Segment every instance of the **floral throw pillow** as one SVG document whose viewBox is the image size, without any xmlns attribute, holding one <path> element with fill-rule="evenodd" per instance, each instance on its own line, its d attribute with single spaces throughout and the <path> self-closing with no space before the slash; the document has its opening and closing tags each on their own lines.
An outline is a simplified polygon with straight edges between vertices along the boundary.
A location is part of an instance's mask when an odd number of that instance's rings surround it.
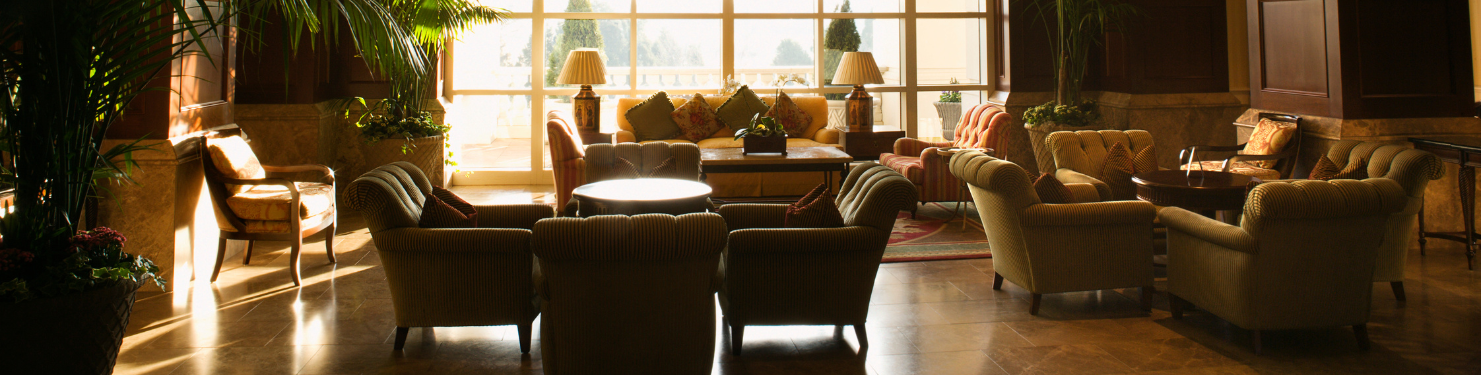
<svg viewBox="0 0 1481 375">
<path fill-rule="evenodd" d="M 1240 153 L 1247 155 L 1271 155 L 1281 152 L 1290 141 L 1295 134 L 1297 129 L 1295 125 L 1266 118 L 1259 121 L 1244 148 Z M 1276 161 L 1272 160 L 1249 161 L 1249 163 L 1258 167 L 1267 169 L 1274 168 Z"/>
<path fill-rule="evenodd" d="M 777 98 L 774 104 L 763 116 L 775 118 L 783 127 L 787 132 L 789 137 L 798 138 L 802 137 L 806 131 L 811 125 L 813 117 L 805 112 L 794 103 L 785 93 L 781 93 Z"/>
<path fill-rule="evenodd" d="M 710 106 L 701 94 L 695 93 L 691 99 L 672 112 L 671 116 L 681 130 L 680 137 L 696 142 L 706 139 L 726 126 L 720 122 L 716 113 Z"/>
</svg>

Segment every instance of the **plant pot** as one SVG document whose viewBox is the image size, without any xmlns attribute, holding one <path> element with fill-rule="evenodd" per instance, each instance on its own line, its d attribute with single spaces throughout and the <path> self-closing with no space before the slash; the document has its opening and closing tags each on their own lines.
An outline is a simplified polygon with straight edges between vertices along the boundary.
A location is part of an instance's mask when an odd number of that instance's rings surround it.
<svg viewBox="0 0 1481 375">
<path fill-rule="evenodd" d="M 1055 169 L 1055 163 L 1052 153 L 1045 143 L 1048 135 L 1054 132 L 1063 131 L 1100 130 L 1104 127 L 1098 123 L 1085 126 L 1072 126 L 1049 122 L 1050 123 L 1026 124 L 1025 127 L 1029 133 L 1032 146 L 1037 164 L 1041 173 L 1053 173 Z"/>
<path fill-rule="evenodd" d="M 402 153 L 402 146 L 408 143 L 406 139 L 387 139 L 368 145 L 362 144 L 363 170 L 346 181 L 351 181 L 363 174 L 383 165 L 401 161 L 409 162 L 421 169 L 434 186 L 443 186 L 444 166 L 446 155 L 444 148 L 444 135 L 428 137 L 413 138 L 408 146 L 414 146 L 409 153 Z M 341 186 L 349 186 L 348 182 L 342 182 Z"/>
<path fill-rule="evenodd" d="M 941 120 L 942 134 L 943 138 L 948 141 L 954 141 L 954 132 L 960 120 L 961 116 L 962 106 L 960 102 L 935 102 L 934 105 Z"/>
<path fill-rule="evenodd" d="M 771 136 L 763 137 L 750 135 L 742 137 L 743 145 L 742 151 L 743 155 L 759 153 L 779 153 L 786 156 L 786 136 Z"/>
<path fill-rule="evenodd" d="M 52 298 L 30 300 L 18 303 L 7 301 L 0 302 L 0 332 L 4 333 L 0 343 L 0 363 L 4 363 L 4 372 L 18 374 L 111 374 L 117 358 L 140 283 L 125 281 L 100 288 Z"/>
</svg>

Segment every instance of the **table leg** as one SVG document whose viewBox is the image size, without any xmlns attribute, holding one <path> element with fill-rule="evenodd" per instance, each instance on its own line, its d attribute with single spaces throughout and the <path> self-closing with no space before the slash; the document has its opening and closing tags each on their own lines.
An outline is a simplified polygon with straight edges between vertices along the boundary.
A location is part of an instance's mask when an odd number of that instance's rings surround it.
<svg viewBox="0 0 1481 375">
<path fill-rule="evenodd" d="M 1462 162 L 1458 175 L 1458 190 L 1460 194 L 1461 207 L 1464 224 L 1464 231 L 1468 269 L 1474 270 L 1474 259 L 1476 250 L 1475 225 L 1475 168 L 1464 164 L 1467 155 L 1463 153 L 1460 158 Z"/>
<path fill-rule="evenodd" d="M 1427 241 L 1426 237 L 1424 219 L 1424 199 L 1422 194 L 1421 199 L 1421 205 L 1418 214 L 1418 230 L 1417 239 L 1421 255 L 1424 256 L 1426 252 L 1426 245 Z"/>
</svg>

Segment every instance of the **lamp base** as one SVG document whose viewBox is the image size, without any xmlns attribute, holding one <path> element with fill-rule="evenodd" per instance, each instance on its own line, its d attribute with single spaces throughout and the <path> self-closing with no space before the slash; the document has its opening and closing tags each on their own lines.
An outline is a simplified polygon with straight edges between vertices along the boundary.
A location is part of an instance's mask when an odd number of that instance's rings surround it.
<svg viewBox="0 0 1481 375">
<path fill-rule="evenodd" d="M 600 97 L 596 95 L 592 89 L 591 85 L 582 85 L 581 90 L 573 99 L 573 116 L 577 131 L 584 134 L 589 133 L 600 133 Z"/>
<path fill-rule="evenodd" d="M 846 107 L 846 121 L 848 132 L 873 132 L 873 118 L 872 97 L 867 93 L 862 85 L 855 85 L 853 90 L 847 98 Z"/>
</svg>

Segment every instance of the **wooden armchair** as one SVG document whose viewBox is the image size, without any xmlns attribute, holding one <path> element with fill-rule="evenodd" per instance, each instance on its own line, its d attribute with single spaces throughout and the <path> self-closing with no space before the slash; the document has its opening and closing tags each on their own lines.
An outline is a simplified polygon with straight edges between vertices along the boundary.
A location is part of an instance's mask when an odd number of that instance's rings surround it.
<svg viewBox="0 0 1481 375">
<path fill-rule="evenodd" d="M 1189 146 L 1179 153 L 1179 162 L 1181 170 L 1214 170 L 1251 176 L 1266 180 L 1289 178 L 1299 153 L 1302 138 L 1299 126 L 1300 117 L 1275 113 L 1261 113 L 1254 132 L 1246 143 L 1232 146 Z M 1195 161 L 1199 152 L 1240 152 L 1221 161 Z M 1270 151 L 1256 151 L 1257 148 L 1268 148 Z"/>
<path fill-rule="evenodd" d="M 248 241 L 242 264 L 250 263 L 254 242 L 258 240 L 290 241 L 289 271 L 295 287 L 301 285 L 299 262 L 303 239 L 324 232 L 326 252 L 330 264 L 335 262 L 333 246 L 337 215 L 333 172 L 326 165 L 262 166 L 238 129 L 235 134 L 221 133 L 203 135 L 200 142 L 204 147 L 201 155 L 206 187 L 212 198 L 220 232 L 217 256 L 210 281 L 216 282 L 223 262 L 227 240 L 241 240 Z M 320 177 L 315 180 L 293 179 L 293 175 L 316 174 Z"/>
<path fill-rule="evenodd" d="M 1013 121 L 1010 115 L 1000 107 L 989 105 L 977 105 L 967 111 L 954 132 L 955 140 L 944 142 L 929 142 L 911 138 L 902 138 L 896 141 L 893 153 L 883 153 L 879 162 L 904 176 L 918 188 L 920 202 L 960 201 L 965 195 L 961 182 L 952 176 L 948 168 L 949 160 L 937 152 L 938 148 L 947 147 L 987 149 L 1001 151 L 1009 143 L 1007 138 Z"/>
</svg>

